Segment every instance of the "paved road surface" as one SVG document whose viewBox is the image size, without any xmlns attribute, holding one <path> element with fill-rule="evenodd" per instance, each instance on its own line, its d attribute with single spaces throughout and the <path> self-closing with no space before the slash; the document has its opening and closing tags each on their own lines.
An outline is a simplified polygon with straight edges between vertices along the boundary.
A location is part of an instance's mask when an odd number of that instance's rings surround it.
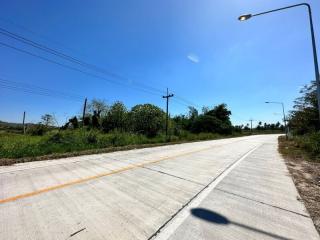
<svg viewBox="0 0 320 240">
<path fill-rule="evenodd" d="M 319 237 L 289 175 L 283 160 L 277 152 L 277 135 L 264 135 L 176 145 L 54 160 L 29 163 L 6 167 L 0 167 L 0 239 L 116 239 L 168 239 L 172 240 L 189 239 L 245 240 L 254 239 L 276 239 L 319 240 Z"/>
</svg>

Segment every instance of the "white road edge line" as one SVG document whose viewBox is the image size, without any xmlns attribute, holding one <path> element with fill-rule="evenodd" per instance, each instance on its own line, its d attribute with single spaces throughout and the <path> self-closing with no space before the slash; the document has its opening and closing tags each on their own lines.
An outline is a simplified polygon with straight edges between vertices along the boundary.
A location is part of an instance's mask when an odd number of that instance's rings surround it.
<svg viewBox="0 0 320 240">
<path fill-rule="evenodd" d="M 159 233 L 152 238 L 152 239 L 157 240 L 167 240 L 176 230 L 184 221 L 189 215 L 190 217 L 190 211 L 191 209 L 199 206 L 200 204 L 210 193 L 232 170 L 243 160 L 253 152 L 257 149 L 263 145 L 264 144 L 259 144 L 259 145 L 255 147 L 251 150 L 249 151 L 239 159 L 235 162 L 225 171 L 211 183 L 206 187 L 204 188 L 202 192 L 187 205 L 169 222 L 161 229 Z"/>
</svg>

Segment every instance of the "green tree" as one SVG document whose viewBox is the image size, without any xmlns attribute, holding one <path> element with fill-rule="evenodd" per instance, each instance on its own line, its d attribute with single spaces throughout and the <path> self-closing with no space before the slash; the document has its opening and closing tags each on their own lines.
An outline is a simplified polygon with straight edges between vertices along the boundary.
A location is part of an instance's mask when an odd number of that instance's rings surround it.
<svg viewBox="0 0 320 240">
<path fill-rule="evenodd" d="M 317 102 L 316 91 L 317 87 L 315 81 L 312 81 L 310 85 L 305 85 L 300 91 L 301 96 L 296 99 L 294 103 L 294 110 L 290 112 L 289 121 L 289 127 L 297 134 L 304 134 L 314 132 L 319 130 L 319 119 Z"/>
<path fill-rule="evenodd" d="M 195 119 L 199 116 L 198 110 L 195 108 L 191 106 L 189 106 L 188 109 L 189 109 L 188 116 L 189 120 L 191 120 L 191 121 Z"/>
<path fill-rule="evenodd" d="M 41 123 L 46 126 L 48 127 L 49 126 L 53 126 L 55 122 L 54 116 L 50 114 L 44 114 L 46 115 L 42 115 L 41 118 Z"/>
<path fill-rule="evenodd" d="M 100 99 L 94 99 L 88 104 L 87 108 L 87 112 L 92 115 L 96 115 L 99 118 L 106 115 L 109 109 L 109 107 L 105 101 L 106 100 Z"/>
<path fill-rule="evenodd" d="M 137 105 L 132 108 L 130 114 L 130 121 L 134 132 L 144 134 L 150 137 L 157 135 L 164 127 L 165 119 L 165 113 L 158 107 L 154 105 L 150 104 L 144 104 L 142 105 Z"/>
<path fill-rule="evenodd" d="M 200 115 L 200 116 L 196 118 L 196 119 L 193 123 L 191 128 L 192 132 L 196 133 L 205 132 L 216 132 L 216 133 L 220 132 L 220 129 L 219 129 L 222 124 L 222 121 L 213 116 L 209 115 Z"/>
<path fill-rule="evenodd" d="M 193 122 L 191 128 L 192 132 L 198 133 L 201 132 L 211 132 L 215 133 L 228 134 L 232 132 L 232 125 L 230 119 L 231 111 L 228 110 L 226 104 L 221 104 L 216 106 L 212 109 L 205 108 L 204 113 L 198 116 Z"/>
<path fill-rule="evenodd" d="M 79 124 L 78 120 L 76 116 L 72 117 L 74 118 L 69 119 L 69 123 L 70 123 L 73 129 L 75 129 L 79 128 Z"/>
<path fill-rule="evenodd" d="M 227 109 L 227 105 L 225 104 L 220 104 L 216 106 L 215 105 L 214 109 L 208 111 L 206 114 L 211 116 L 215 117 L 223 122 L 228 123 L 231 125 L 230 117 L 231 115 L 231 111 Z"/>
<path fill-rule="evenodd" d="M 128 130 L 128 112 L 126 107 L 122 102 L 118 101 L 111 105 L 109 110 L 107 114 L 102 120 L 102 127 L 105 132 L 107 132 L 116 129 L 123 131 Z"/>
</svg>

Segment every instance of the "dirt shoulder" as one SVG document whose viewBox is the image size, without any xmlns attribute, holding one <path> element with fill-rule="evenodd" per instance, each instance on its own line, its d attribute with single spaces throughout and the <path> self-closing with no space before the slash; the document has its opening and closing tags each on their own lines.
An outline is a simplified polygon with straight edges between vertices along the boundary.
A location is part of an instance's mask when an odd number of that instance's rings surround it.
<svg viewBox="0 0 320 240">
<path fill-rule="evenodd" d="M 313 161 L 312 157 L 308 156 L 303 150 L 299 148 L 295 142 L 290 140 L 286 141 L 284 137 L 279 137 L 279 152 L 284 156 L 286 164 L 295 184 L 304 203 L 310 215 L 319 234 L 320 234 L 320 169 L 320 162 Z"/>
</svg>

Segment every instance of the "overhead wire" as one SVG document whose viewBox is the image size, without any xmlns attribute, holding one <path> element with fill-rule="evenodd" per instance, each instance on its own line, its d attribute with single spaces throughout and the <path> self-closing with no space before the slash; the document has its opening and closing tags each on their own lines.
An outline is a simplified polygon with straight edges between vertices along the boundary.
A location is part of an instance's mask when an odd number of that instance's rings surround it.
<svg viewBox="0 0 320 240">
<path fill-rule="evenodd" d="M 150 86 L 145 84 L 138 83 L 131 80 L 116 73 L 114 73 L 98 66 L 86 62 L 57 50 L 51 48 L 44 45 L 31 40 L 12 32 L 0 27 L 0 32 L 1 34 L 14 39 L 28 45 L 54 55 L 70 62 L 75 63 L 82 66 L 95 71 L 99 72 L 126 82 L 126 83 L 130 85 L 134 84 L 138 86 L 140 90 L 143 89 L 149 93 L 153 92 L 158 94 L 161 93 L 161 95 L 164 91 Z M 199 105 L 195 104 L 188 100 L 177 95 L 176 95 L 181 101 L 191 105 L 199 107 Z M 112 81 L 109 79 L 104 79 L 114 83 L 120 84 L 118 81 Z M 50 62 L 53 63 L 52 59 Z M 58 62 L 54 61 L 56 64 Z M 35 57 L 35 53 L 33 56 Z M 42 58 L 44 61 L 43 57 Z"/>
<path fill-rule="evenodd" d="M 49 62 L 63 67 L 68 69 L 82 73 L 88 76 L 96 78 L 101 80 L 105 80 L 119 85 L 125 85 L 124 83 L 112 80 L 95 74 L 88 72 L 82 70 L 68 65 L 64 64 L 48 58 L 42 56 L 37 54 L 35 54 L 17 47 L 10 45 L 6 43 L 0 42 L 0 45 L 26 54 L 43 60 Z M 137 90 L 142 91 L 146 93 L 154 95 L 154 93 L 147 90 L 132 86 L 131 87 Z"/>
<path fill-rule="evenodd" d="M 62 92 L 45 88 L 39 87 L 35 85 L 28 84 L 12 81 L 10 81 L 6 79 L 0 78 L 0 88 L 24 92 L 26 93 L 39 95 L 57 98 L 61 99 L 61 98 L 74 101 L 81 102 L 82 102 L 85 97 L 80 95 L 70 94 L 71 93 Z"/>
<path fill-rule="evenodd" d="M 122 76 L 116 73 L 114 73 L 98 66 L 86 62 L 74 57 L 51 48 L 44 45 L 31 40 L 19 35 L 6 30 L 0 27 L 0 34 L 1 34 L 14 39 L 23 43 L 51 54 L 61 58 L 68 61 L 79 65 L 100 73 L 102 73 L 117 79 L 124 81 L 131 82 L 131 84 L 135 84 L 143 88 L 159 93 L 163 93 L 163 91 L 147 85 L 140 83 L 134 82 L 128 78 Z"/>
</svg>

